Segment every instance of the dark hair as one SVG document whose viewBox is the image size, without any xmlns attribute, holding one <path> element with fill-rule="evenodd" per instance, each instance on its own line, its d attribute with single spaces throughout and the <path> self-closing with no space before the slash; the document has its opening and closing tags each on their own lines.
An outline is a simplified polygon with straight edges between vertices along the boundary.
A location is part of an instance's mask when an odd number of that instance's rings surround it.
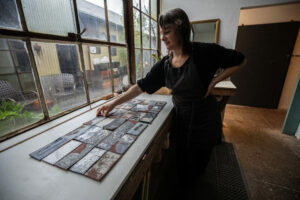
<svg viewBox="0 0 300 200">
<path fill-rule="evenodd" d="M 176 33 L 179 39 L 179 43 L 181 44 L 183 48 L 182 50 L 184 54 L 188 54 L 191 52 L 192 44 L 190 40 L 191 27 L 188 16 L 187 15 L 183 10 L 179 8 L 175 8 L 175 9 L 170 10 L 164 14 L 160 15 L 158 20 L 159 26 L 163 29 L 167 28 L 166 27 L 166 26 L 171 25 L 175 27 Z"/>
</svg>

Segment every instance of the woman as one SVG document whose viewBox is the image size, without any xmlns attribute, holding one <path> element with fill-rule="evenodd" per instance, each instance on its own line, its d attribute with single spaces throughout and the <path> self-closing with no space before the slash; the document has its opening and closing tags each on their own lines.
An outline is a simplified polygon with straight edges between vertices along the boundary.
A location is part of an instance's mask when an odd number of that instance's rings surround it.
<svg viewBox="0 0 300 200">
<path fill-rule="evenodd" d="M 179 172 L 181 182 L 185 184 L 192 183 L 195 174 L 201 174 L 204 170 L 209 160 L 210 154 L 213 146 L 221 142 L 222 127 L 220 115 L 215 97 L 210 95 L 215 85 L 229 76 L 240 68 L 245 62 L 244 56 L 239 52 L 225 48 L 215 44 L 195 43 L 190 42 L 190 35 L 191 29 L 188 17 L 183 10 L 178 8 L 169 11 L 158 18 L 161 39 L 170 53 L 154 65 L 146 77 L 140 80 L 124 94 L 112 102 L 100 107 L 97 114 L 103 114 L 106 116 L 115 106 L 133 98 L 144 92 L 151 94 L 164 86 L 172 90 L 172 98 L 175 109 L 175 121 L 173 125 L 172 137 L 175 141 L 176 147 L 177 165 Z M 219 66 L 225 70 L 216 77 L 213 77 Z"/>
</svg>

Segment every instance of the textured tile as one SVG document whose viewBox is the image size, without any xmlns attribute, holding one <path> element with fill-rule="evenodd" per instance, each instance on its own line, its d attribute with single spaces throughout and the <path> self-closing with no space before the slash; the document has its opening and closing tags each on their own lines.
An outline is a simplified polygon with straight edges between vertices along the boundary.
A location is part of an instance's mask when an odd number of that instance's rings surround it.
<svg viewBox="0 0 300 200">
<path fill-rule="evenodd" d="M 70 139 L 66 138 L 61 137 L 59 138 L 47 145 L 30 154 L 31 157 L 37 159 L 37 160 L 41 160 L 56 150 L 64 144 L 68 142 L 69 140 Z"/>
<path fill-rule="evenodd" d="M 126 119 L 121 118 L 117 118 L 115 119 L 110 123 L 104 126 L 103 125 L 103 129 L 111 130 L 112 131 L 116 129 L 123 124 L 126 120 Z"/>
<path fill-rule="evenodd" d="M 131 134 L 137 136 L 141 134 L 144 130 L 145 129 L 146 129 L 148 125 L 144 123 L 139 122 L 134 125 L 136 126 L 134 126 L 126 133 Z"/>
<path fill-rule="evenodd" d="M 105 117 L 101 116 L 97 116 L 97 117 L 89 121 L 84 123 L 84 125 L 94 125 L 105 119 Z"/>
<path fill-rule="evenodd" d="M 127 112 L 121 115 L 120 118 L 128 119 L 135 115 L 135 112 L 131 111 L 127 111 Z"/>
<path fill-rule="evenodd" d="M 148 113 L 139 120 L 142 122 L 151 123 L 153 121 L 157 114 L 153 113 Z"/>
<path fill-rule="evenodd" d="M 109 114 L 109 118 L 118 118 L 128 112 L 127 110 L 123 109 L 115 109 L 116 111 L 110 115 Z"/>
<path fill-rule="evenodd" d="M 128 120 L 135 121 L 139 121 L 142 117 L 146 115 L 146 113 L 142 112 L 135 112 L 133 116 L 128 119 Z"/>
<path fill-rule="evenodd" d="M 126 133 L 118 132 L 113 132 L 113 133 L 103 140 L 98 146 L 98 147 L 103 149 L 108 150 L 118 141 L 119 141 L 119 139 Z"/>
<path fill-rule="evenodd" d="M 141 104 L 137 104 L 136 106 L 131 109 L 131 111 L 140 112 L 147 112 L 153 107 L 151 106 L 146 104 L 146 105 Z"/>
<path fill-rule="evenodd" d="M 91 144 L 95 146 L 110 134 L 111 134 L 111 131 L 107 130 L 105 130 L 97 126 L 94 126 L 85 133 L 80 136 L 74 139 L 90 144 Z"/>
<path fill-rule="evenodd" d="M 155 103 L 156 106 L 160 106 L 164 107 L 167 103 L 168 102 L 162 101 L 156 101 L 156 105 Z"/>
<path fill-rule="evenodd" d="M 84 133 L 90 128 L 91 128 L 91 126 L 83 125 L 78 128 L 70 132 L 64 136 L 62 137 L 69 139 L 69 140 L 74 139 L 74 138 L 79 136 Z"/>
<path fill-rule="evenodd" d="M 117 154 L 112 152 L 106 152 L 101 159 L 86 172 L 85 175 L 93 179 L 100 181 L 114 165 L 119 159 L 120 157 L 121 156 Z"/>
<path fill-rule="evenodd" d="M 76 141 L 72 140 L 70 141 L 52 153 L 50 154 L 42 160 L 50 164 L 54 164 L 64 157 L 65 156 L 71 152 L 81 144 L 81 142 Z"/>
<path fill-rule="evenodd" d="M 91 151 L 80 160 L 71 167 L 70 170 L 71 171 L 81 174 L 83 174 L 96 162 L 97 162 L 106 151 L 102 149 L 97 148 L 93 148 Z"/>
<path fill-rule="evenodd" d="M 75 149 L 69 154 L 54 164 L 57 166 L 64 169 L 68 169 L 69 168 L 83 157 L 89 152 L 93 149 L 94 145 L 83 143 Z"/>
<path fill-rule="evenodd" d="M 114 131 L 117 132 L 121 132 L 125 134 L 126 133 L 138 122 L 132 121 L 127 121 L 124 123 Z"/>
<path fill-rule="evenodd" d="M 152 107 L 149 111 L 155 113 L 159 113 L 161 111 L 162 107 L 163 106 L 158 106 L 156 105 Z"/>
<path fill-rule="evenodd" d="M 101 132 L 102 128 L 101 128 L 97 126 L 92 126 L 91 128 L 87 130 L 84 134 L 82 134 L 79 136 L 74 139 L 81 141 L 82 142 L 87 142 L 87 140 Z"/>
<path fill-rule="evenodd" d="M 111 118 L 105 118 L 104 120 L 96 124 L 96 126 L 103 128 L 103 126 L 104 126 L 110 123 L 115 119 Z"/>
<path fill-rule="evenodd" d="M 123 136 L 122 136 L 120 140 L 115 144 L 114 144 L 110 150 L 112 152 L 120 154 L 124 154 L 126 151 L 135 140 L 136 138 L 136 136 L 131 135 L 127 134 Z"/>
</svg>

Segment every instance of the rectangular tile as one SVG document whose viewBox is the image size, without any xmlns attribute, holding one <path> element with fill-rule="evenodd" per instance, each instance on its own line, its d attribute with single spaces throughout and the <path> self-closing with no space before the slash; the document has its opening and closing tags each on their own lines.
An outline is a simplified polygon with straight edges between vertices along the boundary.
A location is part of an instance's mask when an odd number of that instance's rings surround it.
<svg viewBox="0 0 300 200">
<path fill-rule="evenodd" d="M 96 124 L 96 126 L 103 128 L 103 126 L 104 126 L 110 123 L 115 119 L 111 118 L 105 118 L 104 120 Z"/>
<path fill-rule="evenodd" d="M 96 162 L 97 162 L 106 151 L 102 149 L 97 148 L 93 148 L 90 152 L 81 159 L 70 168 L 70 171 L 77 172 L 75 173 L 83 174 Z"/>
<path fill-rule="evenodd" d="M 167 103 L 168 102 L 162 101 L 156 101 L 156 104 L 155 105 L 164 107 Z"/>
<path fill-rule="evenodd" d="M 83 143 L 75 149 L 69 154 L 67 155 L 63 158 L 54 164 L 57 166 L 64 169 L 68 169 L 69 168 L 83 157 L 89 152 L 93 149 L 94 145 Z"/>
<path fill-rule="evenodd" d="M 121 132 L 125 134 L 126 132 L 127 134 L 127 131 L 131 129 L 137 122 L 133 121 L 127 121 L 124 123 L 114 131 L 117 132 Z"/>
<path fill-rule="evenodd" d="M 106 154 L 104 154 L 102 158 L 86 172 L 85 175 L 93 179 L 100 181 L 109 171 L 119 159 L 120 157 L 121 156 L 117 154 L 112 152 L 106 152 Z"/>
<path fill-rule="evenodd" d="M 59 138 L 47 145 L 37 150 L 30 154 L 31 157 L 38 160 L 41 160 L 56 150 L 64 144 L 68 142 L 69 140 L 70 139 L 66 138 L 61 137 Z"/>
<path fill-rule="evenodd" d="M 131 111 L 140 112 L 148 112 L 152 107 L 152 106 L 140 104 L 137 104 L 136 106 L 131 109 Z"/>
<path fill-rule="evenodd" d="M 111 131 L 102 129 L 100 132 L 98 132 L 94 135 L 86 140 L 86 144 L 87 143 L 91 144 L 95 146 L 98 144 L 105 138 L 112 133 Z"/>
<path fill-rule="evenodd" d="M 124 154 L 133 142 L 134 142 L 136 138 L 137 137 L 132 135 L 126 134 L 125 135 L 121 137 L 121 138 L 117 143 L 113 145 L 111 149 L 109 151 L 120 154 Z"/>
<path fill-rule="evenodd" d="M 146 115 L 141 118 L 140 121 L 142 122 L 151 123 L 153 121 L 157 114 L 153 113 L 146 113 Z"/>
<path fill-rule="evenodd" d="M 101 128 L 97 126 L 91 126 L 90 129 L 88 129 L 85 133 L 80 135 L 81 136 L 76 137 L 75 139 L 80 141 L 83 142 L 87 142 L 88 139 L 96 135 L 96 134 L 101 132 L 102 128 Z"/>
<path fill-rule="evenodd" d="M 81 144 L 82 143 L 77 141 L 71 140 L 55 151 L 47 156 L 42 160 L 50 164 L 54 164 L 64 157 L 65 156 L 71 152 Z"/>
<path fill-rule="evenodd" d="M 137 136 L 141 134 L 144 130 L 145 129 L 146 129 L 148 125 L 144 123 L 139 122 L 134 125 L 136 126 L 134 126 L 126 133 L 131 134 Z"/>
<path fill-rule="evenodd" d="M 116 112 L 112 113 L 109 117 L 110 118 L 118 118 L 129 111 L 125 110 L 126 109 L 116 109 Z"/>
<path fill-rule="evenodd" d="M 78 128 L 70 132 L 64 136 L 62 137 L 69 139 L 69 140 L 74 139 L 74 138 L 79 136 L 84 133 L 90 128 L 91 128 L 91 126 L 83 125 Z"/>
<path fill-rule="evenodd" d="M 142 117 L 146 115 L 146 113 L 140 112 L 134 112 L 134 115 L 127 120 L 135 121 L 139 121 Z"/>
<path fill-rule="evenodd" d="M 158 106 L 156 105 L 152 107 L 149 111 L 155 113 L 159 113 L 161 111 L 162 107 L 163 106 Z"/>
<path fill-rule="evenodd" d="M 120 118 L 128 119 L 136 114 L 134 113 L 136 112 L 131 111 L 127 111 L 127 112 L 121 115 Z"/>
<path fill-rule="evenodd" d="M 105 117 L 103 116 L 98 116 L 93 119 L 84 123 L 84 125 L 94 125 L 105 119 Z"/>
<path fill-rule="evenodd" d="M 126 119 L 121 118 L 117 118 L 115 119 L 110 123 L 104 126 L 103 125 L 103 129 L 111 130 L 112 131 L 116 129 L 123 124 L 126 120 Z"/>
<path fill-rule="evenodd" d="M 119 139 L 126 133 L 118 132 L 113 132 L 112 134 L 107 137 L 98 145 L 97 145 L 98 147 L 103 149 L 108 150 L 118 141 L 119 141 Z"/>
</svg>

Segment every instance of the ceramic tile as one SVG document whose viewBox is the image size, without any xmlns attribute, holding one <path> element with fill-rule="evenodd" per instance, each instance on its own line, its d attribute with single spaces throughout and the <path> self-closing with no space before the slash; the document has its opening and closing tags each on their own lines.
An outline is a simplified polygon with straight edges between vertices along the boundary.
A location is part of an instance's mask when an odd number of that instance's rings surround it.
<svg viewBox="0 0 300 200">
<path fill-rule="evenodd" d="M 87 142 L 88 139 L 96 135 L 101 132 L 102 128 L 101 128 L 97 126 L 91 126 L 90 129 L 89 129 L 83 134 L 82 134 L 74 139 L 76 139 L 76 140 L 84 142 Z"/>
<path fill-rule="evenodd" d="M 128 120 L 135 121 L 139 121 L 142 117 L 146 115 L 146 113 L 140 112 L 134 112 L 134 115 L 129 118 Z"/>
<path fill-rule="evenodd" d="M 139 135 L 145 130 L 143 129 L 146 129 L 148 125 L 144 123 L 139 122 L 134 125 L 136 126 L 134 126 L 126 133 L 138 136 Z"/>
<path fill-rule="evenodd" d="M 148 113 L 139 120 L 142 122 L 151 123 L 153 121 L 157 114 L 153 113 Z"/>
<path fill-rule="evenodd" d="M 110 150 L 112 152 L 120 154 L 124 154 L 126 151 L 135 140 L 136 138 L 136 136 L 131 135 L 127 134 L 123 136 L 122 136 L 120 140 L 115 144 L 114 144 Z"/>
<path fill-rule="evenodd" d="M 109 171 L 119 159 L 120 157 L 121 156 L 117 154 L 112 152 L 106 152 L 101 159 L 86 172 L 85 175 L 93 179 L 100 181 Z"/>
<path fill-rule="evenodd" d="M 84 133 L 90 128 L 91 128 L 91 126 L 83 125 L 78 128 L 70 132 L 64 136 L 62 137 L 69 139 L 69 140 L 74 139 L 74 138 L 79 136 Z"/>
<path fill-rule="evenodd" d="M 117 132 L 121 132 L 125 134 L 126 132 L 127 134 L 127 131 L 131 129 L 136 123 L 135 121 L 127 121 L 124 123 L 114 131 Z"/>
<path fill-rule="evenodd" d="M 64 157 L 65 156 L 71 152 L 81 144 L 81 142 L 76 141 L 72 140 L 70 141 L 52 153 L 50 154 L 42 160 L 50 164 L 54 164 Z"/>
<path fill-rule="evenodd" d="M 84 123 L 84 125 L 94 125 L 100 122 L 106 118 L 102 116 L 98 116 L 93 119 L 89 121 Z"/>
<path fill-rule="evenodd" d="M 37 160 L 41 160 L 56 150 L 64 144 L 68 142 L 69 140 L 70 139 L 66 138 L 61 137 L 59 138 L 47 145 L 30 154 L 31 157 L 37 159 Z"/>
<path fill-rule="evenodd" d="M 96 126 L 103 128 L 103 126 L 104 126 L 112 122 L 113 121 L 115 120 L 111 118 L 105 118 L 104 120 L 96 124 Z"/>
<path fill-rule="evenodd" d="M 117 118 L 115 119 L 110 123 L 104 126 L 103 125 L 103 129 L 111 130 L 112 131 L 116 129 L 123 124 L 126 120 L 126 119 L 121 118 Z"/>
<path fill-rule="evenodd" d="M 77 172 L 75 173 L 83 174 L 96 162 L 97 162 L 106 151 L 102 149 L 97 148 L 93 148 L 90 152 L 81 159 L 70 168 L 70 171 Z"/>
<path fill-rule="evenodd" d="M 69 168 L 83 157 L 89 152 L 91 151 L 94 146 L 94 145 L 83 143 L 75 149 L 69 154 L 67 155 L 63 158 L 54 164 L 57 166 L 64 169 L 68 169 Z"/>
<path fill-rule="evenodd" d="M 119 141 L 119 139 L 126 133 L 118 132 L 113 132 L 113 133 L 103 140 L 98 146 L 98 147 L 103 149 L 108 150 L 118 141 Z"/>
</svg>

